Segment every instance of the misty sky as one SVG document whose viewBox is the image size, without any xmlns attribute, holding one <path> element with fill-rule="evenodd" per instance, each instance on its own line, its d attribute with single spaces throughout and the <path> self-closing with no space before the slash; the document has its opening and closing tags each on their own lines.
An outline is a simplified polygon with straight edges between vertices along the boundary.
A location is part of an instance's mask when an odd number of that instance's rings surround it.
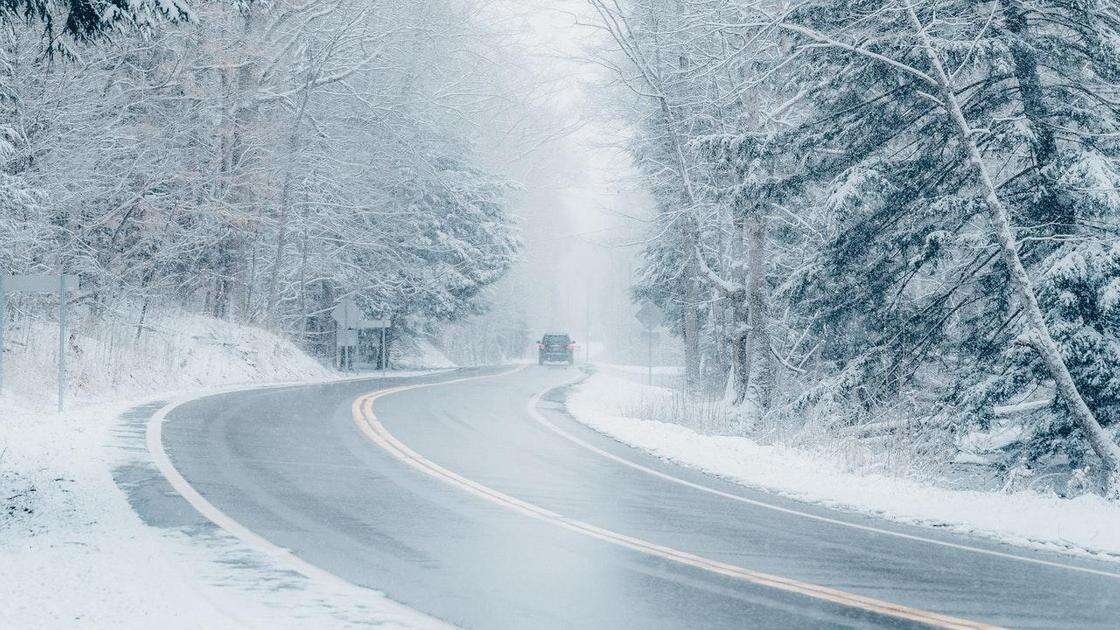
<svg viewBox="0 0 1120 630">
<path fill-rule="evenodd" d="M 549 140 L 534 148 L 514 170 L 521 171 L 520 183 L 524 188 L 513 208 L 522 221 L 524 245 L 523 262 L 508 284 L 530 284 L 526 310 L 533 332 L 564 329 L 580 339 L 587 335 L 589 323 L 593 339 L 618 334 L 619 327 L 631 324 L 628 288 L 643 224 L 626 217 L 643 217 L 649 212 L 647 198 L 636 189 L 628 156 L 623 148 L 627 135 L 610 111 L 605 83 L 611 78 L 593 59 L 606 44 L 602 32 L 587 25 L 593 23 L 590 6 L 583 0 L 503 0 L 490 5 L 496 27 L 516 38 L 522 58 L 500 60 L 523 67 L 540 93 L 539 105 L 550 111 L 549 129 L 541 134 Z M 525 291 L 502 291 L 502 299 L 521 300 Z"/>
</svg>

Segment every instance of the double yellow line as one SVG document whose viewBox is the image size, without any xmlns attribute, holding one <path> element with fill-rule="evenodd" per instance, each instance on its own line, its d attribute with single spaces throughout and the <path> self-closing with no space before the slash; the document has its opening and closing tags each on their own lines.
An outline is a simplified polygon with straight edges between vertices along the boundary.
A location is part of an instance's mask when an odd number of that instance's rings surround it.
<svg viewBox="0 0 1120 630">
<path fill-rule="evenodd" d="M 940 628 L 964 629 L 997 628 L 991 625 L 940 614 L 771 574 L 764 573 L 713 560 L 636 538 L 573 519 L 505 494 L 464 477 L 425 458 L 394 437 L 377 418 L 372 405 L 379 398 L 413 389 L 453 384 L 483 378 L 502 376 L 524 368 L 511 371 L 426 384 L 403 386 L 372 393 L 356 399 L 353 404 L 353 417 L 360 430 L 373 442 L 402 462 L 415 469 L 477 496 L 516 512 L 590 537 L 649 555 L 755 584 L 896 618 L 917 622 Z"/>
</svg>

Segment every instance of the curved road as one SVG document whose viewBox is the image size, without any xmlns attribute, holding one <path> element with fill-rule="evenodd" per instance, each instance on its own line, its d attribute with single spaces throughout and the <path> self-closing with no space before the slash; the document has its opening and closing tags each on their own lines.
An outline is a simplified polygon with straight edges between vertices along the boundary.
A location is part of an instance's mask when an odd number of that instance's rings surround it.
<svg viewBox="0 0 1120 630">
<path fill-rule="evenodd" d="M 259 535 L 321 569 L 451 623 L 468 628 L 662 628 L 952 627 L 957 622 L 1018 627 L 1117 627 L 1120 616 L 1120 566 L 1021 549 L 926 528 L 909 527 L 786 500 L 669 464 L 602 436 L 565 416 L 557 403 L 576 370 L 535 366 L 522 369 L 465 370 L 420 379 L 363 381 L 224 394 L 186 403 L 170 413 L 163 427 L 163 444 L 177 470 L 213 506 Z"/>
</svg>

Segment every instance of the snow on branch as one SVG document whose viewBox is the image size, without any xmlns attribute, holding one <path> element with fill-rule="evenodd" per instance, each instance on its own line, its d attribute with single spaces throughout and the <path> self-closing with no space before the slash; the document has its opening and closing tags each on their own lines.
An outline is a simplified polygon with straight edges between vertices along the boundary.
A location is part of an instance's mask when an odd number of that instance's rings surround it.
<svg viewBox="0 0 1120 630">
<path fill-rule="evenodd" d="M 711 284 L 727 297 L 741 298 L 746 289 L 742 285 L 726 280 L 711 268 L 707 263 L 698 246 L 694 251 L 698 266 L 706 279 Z"/>
</svg>

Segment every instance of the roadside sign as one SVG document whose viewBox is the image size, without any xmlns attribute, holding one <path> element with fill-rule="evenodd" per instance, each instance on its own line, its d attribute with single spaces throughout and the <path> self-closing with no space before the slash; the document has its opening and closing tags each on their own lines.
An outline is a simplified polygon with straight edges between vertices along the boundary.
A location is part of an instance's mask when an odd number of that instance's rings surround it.
<svg viewBox="0 0 1120 630">
<path fill-rule="evenodd" d="M 332 316 L 338 324 L 340 328 L 353 328 L 355 323 L 363 318 L 363 313 L 351 296 L 347 296 L 340 301 L 334 308 L 332 312 Z"/>
<path fill-rule="evenodd" d="M 338 337 L 338 346 L 353 346 L 358 344 L 358 329 L 339 329 L 337 333 Z"/>
<path fill-rule="evenodd" d="M 381 329 L 381 342 L 378 349 L 378 361 L 382 369 L 387 369 L 388 357 L 386 345 L 386 330 L 392 327 L 391 319 L 368 319 L 355 302 L 352 296 L 346 296 L 332 309 L 332 317 L 337 322 L 336 339 L 336 344 L 339 366 L 344 368 L 352 365 L 355 352 L 359 342 L 359 330 Z"/>
<path fill-rule="evenodd" d="M 636 317 L 645 329 L 644 334 L 647 338 L 647 384 L 652 385 L 652 350 L 655 337 L 657 336 L 655 330 L 662 325 L 664 318 L 662 311 L 653 303 L 647 300 L 643 302 L 636 315 Z"/>
<path fill-rule="evenodd" d="M 77 276 L 61 274 L 30 274 L 14 275 L 0 274 L 0 393 L 3 389 L 4 357 L 4 332 L 6 313 L 7 292 L 57 293 L 59 298 L 59 338 L 58 371 L 58 412 L 64 411 L 64 395 L 66 386 L 65 373 L 65 357 L 67 313 L 67 293 L 78 288 Z"/>
<path fill-rule="evenodd" d="M 656 305 L 649 301 L 644 301 L 635 316 L 643 326 L 648 330 L 653 330 L 659 327 L 663 323 L 664 319 L 662 312 Z"/>
<path fill-rule="evenodd" d="M 641 333 L 647 342 L 647 384 L 652 385 L 653 381 L 652 376 L 652 360 L 654 343 L 659 340 L 659 333 L 654 330 L 646 330 Z"/>
<path fill-rule="evenodd" d="M 22 275 L 3 275 L 0 281 L 0 288 L 5 292 L 53 293 L 59 291 L 60 285 L 60 276 L 56 274 L 26 274 Z M 67 290 L 74 290 L 77 286 L 76 276 L 70 275 L 63 275 L 61 281 L 65 286 Z"/>
</svg>

